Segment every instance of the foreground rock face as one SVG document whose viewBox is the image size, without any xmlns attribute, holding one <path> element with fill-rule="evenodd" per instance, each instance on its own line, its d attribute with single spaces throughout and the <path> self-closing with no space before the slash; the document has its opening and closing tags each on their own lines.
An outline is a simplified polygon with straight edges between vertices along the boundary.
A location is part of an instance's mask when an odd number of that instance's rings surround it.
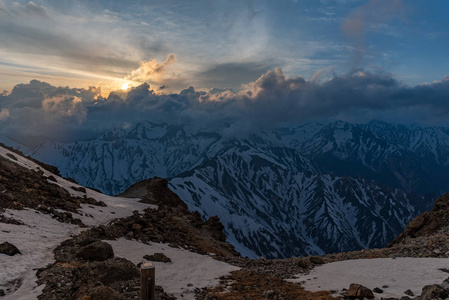
<svg viewBox="0 0 449 300">
<path fill-rule="evenodd" d="M 3 242 L 5 243 L 0 244 L 0 253 L 5 254 L 11 256 L 13 256 L 17 254 L 21 254 L 21 253 L 18 248 L 14 245 L 8 242 Z"/>
</svg>

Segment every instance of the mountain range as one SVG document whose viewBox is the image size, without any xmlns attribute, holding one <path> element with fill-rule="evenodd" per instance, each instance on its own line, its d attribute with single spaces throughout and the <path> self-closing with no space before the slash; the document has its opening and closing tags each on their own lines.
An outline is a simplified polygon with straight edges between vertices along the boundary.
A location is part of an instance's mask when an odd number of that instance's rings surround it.
<svg viewBox="0 0 449 300">
<path fill-rule="evenodd" d="M 18 148 L 30 156 L 59 168 L 63 176 L 74 178 L 81 184 L 96 188 L 108 194 L 119 194 L 133 183 L 155 176 L 168 178 L 170 187 L 185 201 L 191 210 L 198 210 L 205 219 L 216 214 L 221 218 L 228 241 L 241 253 L 250 257 L 278 258 L 312 254 L 320 254 L 384 246 L 402 231 L 406 224 L 418 214 L 429 208 L 436 196 L 449 190 L 449 128 L 409 126 L 374 121 L 366 124 L 354 124 L 338 121 L 329 123 L 309 123 L 301 125 L 289 125 L 240 136 L 229 136 L 224 129 L 195 129 L 188 126 L 147 122 L 135 124 L 131 127 L 108 130 L 88 141 L 60 142 L 38 139 L 33 140 L 10 136 L 1 138 L 4 143 Z"/>
</svg>

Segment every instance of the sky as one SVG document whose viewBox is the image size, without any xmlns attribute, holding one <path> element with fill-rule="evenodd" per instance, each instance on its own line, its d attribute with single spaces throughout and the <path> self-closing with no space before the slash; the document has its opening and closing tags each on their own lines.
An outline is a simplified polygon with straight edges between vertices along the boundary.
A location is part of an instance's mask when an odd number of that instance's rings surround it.
<svg viewBox="0 0 449 300">
<path fill-rule="evenodd" d="M 135 106 L 144 106 L 150 115 L 178 111 L 176 118 L 211 119 L 226 117 L 250 118 L 253 125 L 267 117 L 271 124 L 317 118 L 334 118 L 361 122 L 376 118 L 404 122 L 445 123 L 447 110 L 449 63 L 447 56 L 449 45 L 449 0 L 278 0 L 238 0 L 147 1 L 55 0 L 14 1 L 0 0 L 0 120 L 3 124 L 1 131 L 33 126 L 41 131 L 60 122 L 101 128 L 106 126 L 99 107 L 111 112 L 114 106 L 127 105 L 125 116 L 120 119 L 122 123 L 134 121 Z M 143 88 L 149 89 L 152 100 L 140 100 L 139 105 L 130 100 Z"/>
</svg>

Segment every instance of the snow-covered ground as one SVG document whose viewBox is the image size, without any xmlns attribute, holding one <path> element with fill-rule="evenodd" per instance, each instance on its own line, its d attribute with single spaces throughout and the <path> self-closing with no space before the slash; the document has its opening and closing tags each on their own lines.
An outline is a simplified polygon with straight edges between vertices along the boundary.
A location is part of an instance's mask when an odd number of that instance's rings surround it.
<svg viewBox="0 0 449 300">
<path fill-rule="evenodd" d="M 41 213 L 33 209 L 13 210 L 5 210 L 4 216 L 21 221 L 26 225 L 17 225 L 0 223 L 0 242 L 8 241 L 18 247 L 23 255 L 9 256 L 0 253 L 0 289 L 4 289 L 8 293 L 20 286 L 17 291 L 1 299 L 36 299 L 43 287 L 37 287 L 36 268 L 43 267 L 54 261 L 52 252 L 55 247 L 72 235 L 80 232 L 81 228 L 75 225 L 58 222 L 49 215 Z M 157 206 L 139 203 L 137 198 L 124 198 L 108 196 L 86 188 L 86 193 L 76 191 L 71 188 L 73 186 L 77 188 L 80 186 L 64 179 L 42 168 L 35 163 L 0 146 L 0 155 L 26 168 L 34 170 L 41 169 L 46 176 L 53 176 L 58 182 L 49 181 L 50 183 L 59 185 L 72 195 L 81 197 L 85 195 L 106 203 L 106 207 L 82 204 L 78 212 L 73 214 L 73 217 L 81 219 L 83 223 L 89 226 L 94 226 L 106 223 L 113 219 L 130 216 L 134 210 L 142 210 L 149 207 L 157 210 Z M 8 152 L 18 159 L 16 160 L 7 156 Z"/>
<path fill-rule="evenodd" d="M 2 298 L 6 300 L 21 300 L 37 299 L 38 295 L 42 292 L 43 286 L 37 286 L 36 269 L 53 262 L 53 249 L 63 241 L 69 239 L 71 235 L 79 233 L 82 229 L 75 225 L 58 222 L 49 215 L 32 209 L 19 210 L 8 210 L 4 212 L 5 217 L 12 218 L 22 222 L 26 225 L 17 225 L 0 223 L 0 242 L 7 241 L 17 246 L 23 255 L 9 256 L 0 253 L 0 289 L 4 289 L 8 295 Z M 238 268 L 216 260 L 210 257 L 190 252 L 188 250 L 172 248 L 165 244 L 154 243 L 150 245 L 124 239 L 116 241 L 106 241 L 113 246 L 116 256 L 124 257 L 136 263 L 140 262 L 145 254 L 152 254 L 158 252 L 162 252 L 172 259 L 172 263 L 165 264 L 155 262 L 156 270 L 156 283 L 162 286 L 165 290 L 181 299 L 194 299 L 194 289 L 218 284 L 218 278 Z M 81 219 L 83 223 L 89 226 L 94 226 L 107 223 L 113 219 L 130 216 L 136 210 L 141 211 L 149 207 L 157 210 L 157 206 L 139 203 L 137 198 L 133 199 L 108 196 L 89 189 L 85 193 L 73 190 L 72 186 L 78 188 L 80 186 L 55 175 L 32 162 L 0 146 L 0 155 L 26 168 L 36 170 L 41 169 L 46 176 L 53 176 L 58 182 L 49 181 L 50 183 L 59 185 L 72 195 L 81 197 L 85 195 L 106 203 L 106 207 L 82 204 L 78 212 L 73 214 L 73 217 Z M 7 156 L 8 152 L 18 159 L 16 160 Z M 8 293 L 14 290 L 20 286 L 13 294 Z"/>
<path fill-rule="evenodd" d="M 155 266 L 156 280 L 156 284 L 162 286 L 166 292 L 172 294 L 179 299 L 195 299 L 194 289 L 217 285 L 219 282 L 218 278 L 231 272 L 239 269 L 239 268 L 214 259 L 209 256 L 191 252 L 187 250 L 169 247 L 167 244 L 153 243 L 150 245 L 135 241 L 131 241 L 123 238 L 116 241 L 104 241 L 112 245 L 115 256 L 126 258 L 136 264 L 142 261 L 144 255 L 151 255 L 155 253 L 163 253 L 173 261 L 171 263 L 151 262 Z"/>
<path fill-rule="evenodd" d="M 409 289 L 416 295 L 420 295 L 423 287 L 430 284 L 441 284 L 445 279 L 449 277 L 448 273 L 438 270 L 441 268 L 449 269 L 449 259 L 445 258 L 381 258 L 377 259 L 368 259 L 350 260 L 331 263 L 316 267 L 307 275 L 301 274 L 297 275 L 295 279 L 290 279 L 291 282 L 300 282 L 305 289 L 310 291 L 333 290 L 341 291 L 344 288 L 348 288 L 351 283 L 356 283 L 361 284 L 371 289 L 378 287 L 385 291 L 381 294 L 375 294 L 376 298 L 385 297 L 391 297 L 400 298 L 407 295 L 403 292 Z"/>
<path fill-rule="evenodd" d="M 0 253 L 0 289 L 4 289 L 8 293 L 15 288 L 11 281 L 16 280 L 23 281 L 20 288 L 12 294 L 1 299 L 36 299 L 43 287 L 37 288 L 36 279 L 36 268 L 44 267 L 53 261 L 53 248 L 63 241 L 69 238 L 69 235 L 79 231 L 79 227 L 71 224 L 61 223 L 54 219 L 49 215 L 43 214 L 35 210 L 8 210 L 3 214 L 7 217 L 21 221 L 27 225 L 17 225 L 1 223 L 0 238 L 1 242 L 7 241 L 18 247 L 23 255 L 8 256 Z"/>
</svg>

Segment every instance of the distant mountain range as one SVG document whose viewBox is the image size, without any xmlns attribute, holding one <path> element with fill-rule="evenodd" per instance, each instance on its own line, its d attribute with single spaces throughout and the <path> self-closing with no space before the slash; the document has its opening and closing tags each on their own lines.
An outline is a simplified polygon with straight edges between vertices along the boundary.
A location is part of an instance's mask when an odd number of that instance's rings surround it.
<svg viewBox="0 0 449 300">
<path fill-rule="evenodd" d="M 256 133 L 242 138 L 228 137 L 219 130 L 193 130 L 186 126 L 165 124 L 139 123 L 127 129 L 107 130 L 93 140 L 67 143 L 44 141 L 27 144 L 17 137 L 2 137 L 3 143 L 16 147 L 35 158 L 58 167 L 62 175 L 76 179 L 80 184 L 97 188 L 108 194 L 118 194 L 136 182 L 156 176 L 168 178 L 171 187 L 188 205 L 190 209 L 199 210 L 204 217 L 219 215 L 224 225 L 228 240 L 244 255 L 252 257 L 263 256 L 269 258 L 328 253 L 384 246 L 394 238 L 414 216 L 429 208 L 436 195 L 449 191 L 449 129 L 443 128 L 396 125 L 376 121 L 365 124 L 337 122 L 285 126 Z"/>
</svg>

